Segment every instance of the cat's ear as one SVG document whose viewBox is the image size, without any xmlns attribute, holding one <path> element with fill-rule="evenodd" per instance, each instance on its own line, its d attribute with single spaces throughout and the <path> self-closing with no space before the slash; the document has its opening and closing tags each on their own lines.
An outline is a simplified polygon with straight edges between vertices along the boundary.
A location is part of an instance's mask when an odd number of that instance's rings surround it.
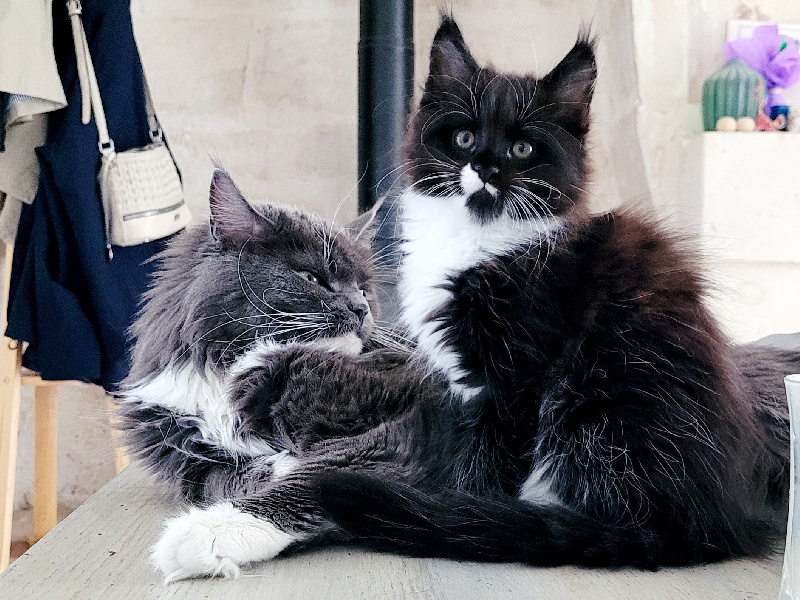
<svg viewBox="0 0 800 600">
<path fill-rule="evenodd" d="M 473 75 L 480 67 L 472 56 L 455 21 L 447 15 L 442 15 L 440 25 L 434 37 L 430 58 L 430 67 L 428 81 L 426 88 L 436 87 L 437 83 L 446 85 L 454 79 L 463 82 L 469 82 Z"/>
<path fill-rule="evenodd" d="M 209 222 L 212 235 L 217 241 L 231 243 L 239 247 L 251 239 L 256 239 L 264 235 L 269 225 L 268 221 L 254 210 L 243 196 L 229 174 L 221 168 L 215 168 L 211 184 L 209 200 L 211 213 Z"/>
<path fill-rule="evenodd" d="M 597 66 L 595 56 L 595 41 L 588 32 L 582 32 L 575 45 L 560 63 L 543 79 L 543 83 L 550 89 L 553 96 L 553 101 L 558 103 L 567 111 L 580 120 L 582 124 L 588 125 L 589 109 L 597 76 Z"/>
</svg>

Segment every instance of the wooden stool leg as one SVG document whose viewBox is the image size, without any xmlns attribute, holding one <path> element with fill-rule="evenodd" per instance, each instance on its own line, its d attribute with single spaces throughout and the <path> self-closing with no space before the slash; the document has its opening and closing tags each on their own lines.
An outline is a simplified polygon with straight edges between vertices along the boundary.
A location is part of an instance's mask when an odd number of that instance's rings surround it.
<svg viewBox="0 0 800 600">
<path fill-rule="evenodd" d="M 0 572 L 8 566 L 10 559 L 11 531 L 13 512 L 14 489 L 19 425 L 21 381 L 21 350 L 17 342 L 2 336 L 7 325 L 6 318 L 13 247 L 7 245 L 6 250 L 2 301 L 0 311 L 0 376 Z"/>
<path fill-rule="evenodd" d="M 51 530 L 57 523 L 57 386 L 51 385 L 35 386 L 35 428 L 34 481 L 34 500 L 33 504 L 34 520 L 33 536 L 30 542 L 35 543 Z"/>
<path fill-rule="evenodd" d="M 20 409 L 21 380 L 20 376 L 21 362 L 21 354 L 16 348 L 16 342 L 2 336 L 0 351 L 0 503 L 0 518 L 0 572 L 8 566 L 10 559 L 11 533 L 13 513 L 15 477 Z"/>
</svg>

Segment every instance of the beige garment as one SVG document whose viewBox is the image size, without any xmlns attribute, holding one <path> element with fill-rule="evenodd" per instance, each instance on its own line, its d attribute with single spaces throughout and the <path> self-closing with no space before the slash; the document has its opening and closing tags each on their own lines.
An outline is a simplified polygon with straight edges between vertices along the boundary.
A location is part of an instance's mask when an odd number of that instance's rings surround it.
<svg viewBox="0 0 800 600">
<path fill-rule="evenodd" d="M 37 107 L 37 112 L 48 112 L 66 106 L 66 100 L 57 69 L 52 42 L 52 0 L 1 0 L 0 5 L 0 91 L 30 96 L 44 102 Z"/>
<path fill-rule="evenodd" d="M 39 167 L 35 149 L 46 141 L 47 114 L 38 114 L 9 126 L 6 132 L 6 150 L 0 154 L 0 240 L 8 244 L 14 241 L 21 211 L 21 202 L 32 203 L 38 188 Z"/>
<path fill-rule="evenodd" d="M 5 152 L 0 153 L 0 239 L 7 243 L 14 243 L 22 202 L 32 203 L 38 187 L 39 168 L 35 148 L 46 141 L 47 113 L 65 107 L 67 103 L 58 72 L 52 44 L 52 0 L 0 0 L 0 91 L 27 97 L 23 99 L 18 98 L 10 105 L 6 115 L 0 115 L 0 126 L 6 126 Z"/>
<path fill-rule="evenodd" d="M 6 133 L 6 151 L 0 154 L 0 191 L 27 203 L 31 203 L 37 191 L 39 169 L 35 148 L 46 142 L 47 114 L 38 114 L 22 122 L 18 122 L 8 127 Z"/>
</svg>

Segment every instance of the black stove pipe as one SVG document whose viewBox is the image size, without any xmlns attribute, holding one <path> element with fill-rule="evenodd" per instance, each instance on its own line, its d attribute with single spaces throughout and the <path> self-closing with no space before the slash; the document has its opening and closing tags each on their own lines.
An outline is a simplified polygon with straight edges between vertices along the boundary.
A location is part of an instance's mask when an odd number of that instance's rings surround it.
<svg viewBox="0 0 800 600">
<path fill-rule="evenodd" d="M 399 173 L 394 171 L 401 163 L 401 142 L 405 131 L 413 90 L 414 67 L 413 22 L 413 0 L 360 0 L 360 36 L 358 54 L 358 192 L 360 213 L 370 209 L 395 181 Z"/>
</svg>

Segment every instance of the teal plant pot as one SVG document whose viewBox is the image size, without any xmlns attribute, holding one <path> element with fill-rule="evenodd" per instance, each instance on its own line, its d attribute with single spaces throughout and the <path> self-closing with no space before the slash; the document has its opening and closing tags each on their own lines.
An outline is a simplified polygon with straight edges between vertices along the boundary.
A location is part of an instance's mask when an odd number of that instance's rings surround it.
<svg viewBox="0 0 800 600">
<path fill-rule="evenodd" d="M 719 118 L 727 116 L 735 118 L 746 117 L 756 118 L 760 107 L 766 98 L 766 83 L 761 75 L 749 67 L 740 59 L 731 59 L 704 82 L 702 100 L 704 130 L 713 131 Z"/>
</svg>

